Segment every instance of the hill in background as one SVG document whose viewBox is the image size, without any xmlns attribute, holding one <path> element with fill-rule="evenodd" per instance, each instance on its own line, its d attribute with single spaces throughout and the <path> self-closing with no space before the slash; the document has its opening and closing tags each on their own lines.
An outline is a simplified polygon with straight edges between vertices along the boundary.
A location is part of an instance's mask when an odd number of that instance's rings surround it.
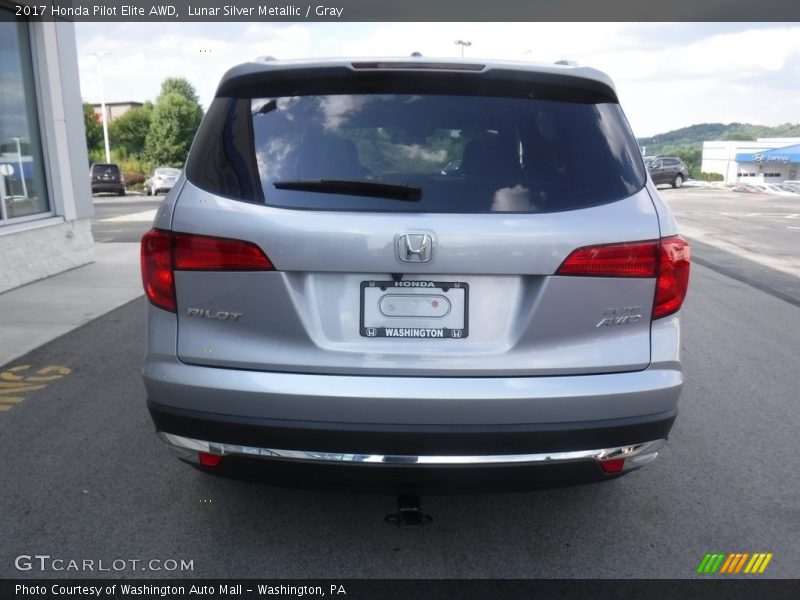
<svg viewBox="0 0 800 600">
<path fill-rule="evenodd" d="M 700 168 L 702 159 L 702 145 L 704 141 L 722 140 L 739 141 L 750 141 L 765 137 L 800 137 L 800 124 L 787 123 L 773 127 L 743 123 L 702 123 L 649 137 L 637 138 L 637 142 L 641 148 L 645 148 L 648 156 L 653 156 L 658 154 L 680 156 L 689 167 L 692 177 L 696 179 L 701 178 Z"/>
</svg>

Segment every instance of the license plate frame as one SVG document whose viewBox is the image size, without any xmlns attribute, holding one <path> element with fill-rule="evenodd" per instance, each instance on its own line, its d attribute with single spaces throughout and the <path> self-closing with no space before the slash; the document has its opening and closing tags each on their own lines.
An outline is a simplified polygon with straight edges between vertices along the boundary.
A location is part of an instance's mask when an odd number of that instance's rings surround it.
<svg viewBox="0 0 800 600">
<path fill-rule="evenodd" d="M 365 280 L 360 283 L 360 308 L 359 325 L 361 337 L 379 339 L 393 338 L 408 339 L 445 339 L 458 340 L 467 338 L 469 334 L 469 284 L 465 282 L 449 281 L 423 281 L 417 280 L 396 282 L 392 280 Z M 368 325 L 365 321 L 365 311 L 367 292 L 368 288 L 374 289 L 400 296 L 406 295 L 411 296 L 429 293 L 437 295 L 444 295 L 451 303 L 463 293 L 463 314 L 462 327 L 404 326 L 401 321 L 394 327 Z M 420 317 L 416 320 L 425 320 L 425 317 Z M 408 286 L 401 284 L 413 284 Z"/>
</svg>

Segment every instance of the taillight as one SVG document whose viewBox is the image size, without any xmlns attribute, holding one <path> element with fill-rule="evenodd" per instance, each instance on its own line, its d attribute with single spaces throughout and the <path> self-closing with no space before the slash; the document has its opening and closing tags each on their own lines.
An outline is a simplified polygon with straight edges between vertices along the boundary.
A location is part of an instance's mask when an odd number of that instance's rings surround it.
<svg viewBox="0 0 800 600">
<path fill-rule="evenodd" d="M 688 243 L 678 236 L 656 240 L 600 245 L 580 248 L 572 252 L 555 273 L 559 275 L 603 277 L 656 278 L 656 287 L 652 315 L 652 319 L 664 317 L 674 313 L 680 309 L 687 293 L 690 265 L 690 251 Z"/>
<path fill-rule="evenodd" d="M 260 248 L 252 243 L 238 240 L 183 234 L 174 234 L 174 262 L 176 270 L 225 270 L 236 271 L 259 270 L 273 270 L 274 266 Z"/>
<path fill-rule="evenodd" d="M 679 236 L 661 239 L 660 250 L 659 269 L 653 311 L 653 319 L 664 317 L 677 312 L 681 307 L 687 293 L 690 269 L 690 248 L 687 242 Z"/>
<path fill-rule="evenodd" d="M 569 275 L 603 277 L 655 277 L 658 252 L 658 240 L 650 241 L 602 245 L 580 248 L 572 252 L 558 269 L 557 274 L 562 275 Z"/>
<path fill-rule="evenodd" d="M 143 236 L 141 246 L 141 264 L 143 284 L 148 299 L 155 305 L 168 311 L 175 312 L 177 306 L 174 281 L 174 270 L 239 271 L 273 270 L 274 266 L 258 246 L 246 241 L 170 232 L 156 229 L 152 229 Z"/>
<path fill-rule="evenodd" d="M 172 312 L 176 312 L 176 303 L 172 257 L 172 236 L 170 232 L 152 229 L 143 236 L 141 244 L 141 267 L 144 290 L 150 302 L 159 307 Z"/>
</svg>

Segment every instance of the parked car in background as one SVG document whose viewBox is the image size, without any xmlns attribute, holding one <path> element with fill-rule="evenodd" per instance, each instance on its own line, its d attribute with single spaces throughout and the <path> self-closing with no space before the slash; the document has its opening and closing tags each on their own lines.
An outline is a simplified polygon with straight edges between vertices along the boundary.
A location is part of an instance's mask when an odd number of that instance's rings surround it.
<svg viewBox="0 0 800 600">
<path fill-rule="evenodd" d="M 142 279 L 148 300 L 146 354 L 143 373 L 150 413 L 160 437 L 182 459 L 211 474 L 238 476 L 254 471 L 273 483 L 368 487 L 412 491 L 429 488 L 507 489 L 609 480 L 654 461 L 675 419 L 682 381 L 679 311 L 688 287 L 690 250 L 649 177 L 609 76 L 589 67 L 415 59 L 275 61 L 239 65 L 226 73 L 191 146 L 179 193 L 169 195 L 141 244 Z"/>
<path fill-rule="evenodd" d="M 800 194 L 800 181 L 787 180 L 778 185 L 786 191 L 791 192 L 795 194 Z"/>
<path fill-rule="evenodd" d="M 113 193 L 123 197 L 126 194 L 125 181 L 121 170 L 118 164 L 112 163 L 95 163 L 91 165 L 89 173 L 92 193 Z"/>
<path fill-rule="evenodd" d="M 680 188 L 689 177 L 689 169 L 680 157 L 666 156 L 656 156 L 645 158 L 645 163 L 648 167 L 651 177 L 656 185 L 663 184 L 669 184 L 674 188 Z"/>
<path fill-rule="evenodd" d="M 180 174 L 180 169 L 161 167 L 154 170 L 153 174 L 145 180 L 144 188 L 148 196 L 168 192 L 172 189 Z"/>
</svg>

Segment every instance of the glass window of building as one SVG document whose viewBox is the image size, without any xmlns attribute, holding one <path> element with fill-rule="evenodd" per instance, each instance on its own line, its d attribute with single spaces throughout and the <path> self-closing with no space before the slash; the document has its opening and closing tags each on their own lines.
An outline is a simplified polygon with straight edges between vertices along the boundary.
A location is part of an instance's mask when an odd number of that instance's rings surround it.
<svg viewBox="0 0 800 600">
<path fill-rule="evenodd" d="M 28 23 L 18 19 L 10 9 L 0 6 L 0 200 L 0 226 L 18 219 L 50 211 L 45 182 L 42 149 L 37 110 L 37 101 L 34 83 L 34 74 Z"/>
</svg>

